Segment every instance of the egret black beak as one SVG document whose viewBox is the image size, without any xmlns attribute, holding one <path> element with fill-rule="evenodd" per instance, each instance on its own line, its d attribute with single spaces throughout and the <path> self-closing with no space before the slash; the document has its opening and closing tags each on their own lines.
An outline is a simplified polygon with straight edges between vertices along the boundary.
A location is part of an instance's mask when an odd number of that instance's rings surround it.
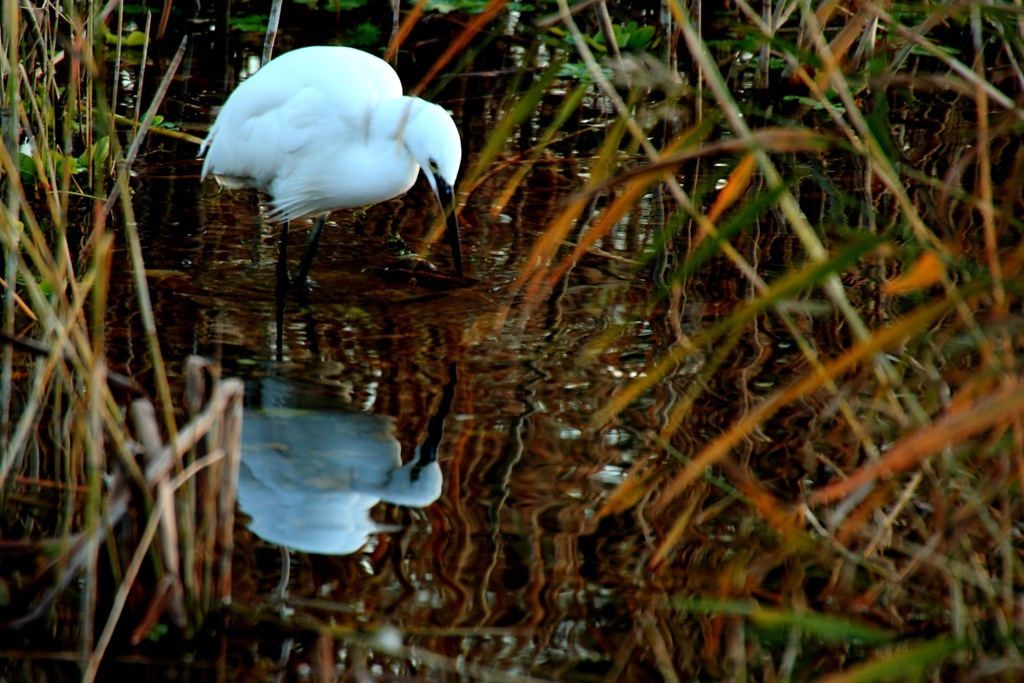
<svg viewBox="0 0 1024 683">
<path fill-rule="evenodd" d="M 439 173 L 433 173 L 439 201 L 446 221 L 446 236 L 452 252 L 453 260 L 457 276 L 460 280 L 464 279 L 464 275 L 458 224 L 455 209 L 455 200 L 453 188 L 443 179 Z"/>
</svg>

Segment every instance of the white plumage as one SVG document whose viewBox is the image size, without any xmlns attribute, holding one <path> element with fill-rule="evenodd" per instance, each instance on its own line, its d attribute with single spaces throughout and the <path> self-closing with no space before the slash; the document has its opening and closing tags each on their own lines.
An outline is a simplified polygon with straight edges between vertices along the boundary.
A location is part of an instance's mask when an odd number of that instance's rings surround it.
<svg viewBox="0 0 1024 683">
<path fill-rule="evenodd" d="M 421 168 L 447 216 L 447 233 L 459 278 L 463 276 L 453 189 L 461 161 L 461 140 L 454 122 L 444 109 L 419 98 L 403 96 L 400 78 L 384 60 L 353 48 L 321 46 L 298 49 L 275 58 L 242 83 L 227 99 L 201 148 L 200 155 L 206 152 L 201 176 L 216 175 L 227 187 L 248 186 L 265 192 L 271 196 L 271 220 L 288 221 L 305 215 L 320 215 L 298 275 L 303 282 L 328 211 L 366 206 L 401 195 L 412 187 Z"/>
</svg>

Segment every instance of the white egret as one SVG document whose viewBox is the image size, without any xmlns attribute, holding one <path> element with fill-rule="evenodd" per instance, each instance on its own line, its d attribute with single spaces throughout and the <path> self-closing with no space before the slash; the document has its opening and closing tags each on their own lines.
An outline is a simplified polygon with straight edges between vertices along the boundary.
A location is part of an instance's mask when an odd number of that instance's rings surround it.
<svg viewBox="0 0 1024 683">
<path fill-rule="evenodd" d="M 354 48 L 321 46 L 293 50 L 272 60 L 234 89 L 217 116 L 199 152 L 206 153 L 201 178 L 212 174 L 228 187 L 252 187 L 271 195 L 270 220 L 282 221 L 282 261 L 287 247 L 288 220 L 310 215 L 318 215 L 295 280 L 304 285 L 328 212 L 337 209 L 362 207 L 399 196 L 411 189 L 421 169 L 438 199 L 444 214 L 457 277 L 464 278 L 453 188 L 461 161 L 461 144 L 458 130 L 450 115 L 439 106 L 416 97 L 403 96 L 401 79 L 385 61 Z"/>
</svg>

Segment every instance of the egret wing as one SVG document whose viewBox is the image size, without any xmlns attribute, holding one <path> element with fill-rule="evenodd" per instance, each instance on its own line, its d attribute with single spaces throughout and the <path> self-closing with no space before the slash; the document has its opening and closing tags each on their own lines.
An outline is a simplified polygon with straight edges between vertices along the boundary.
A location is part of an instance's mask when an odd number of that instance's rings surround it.
<svg viewBox="0 0 1024 683">
<path fill-rule="evenodd" d="M 230 179 L 234 184 L 249 185 L 265 191 L 287 174 L 292 173 L 300 162 L 315 163 L 317 156 L 326 154 L 333 140 L 345 139 L 366 129 L 371 111 L 381 99 L 401 96 L 402 85 L 397 75 L 386 62 L 362 51 L 339 47 L 313 47 L 286 53 L 269 63 L 245 81 L 231 94 L 218 116 L 203 146 L 207 151 L 201 176 L 212 174 Z"/>
</svg>

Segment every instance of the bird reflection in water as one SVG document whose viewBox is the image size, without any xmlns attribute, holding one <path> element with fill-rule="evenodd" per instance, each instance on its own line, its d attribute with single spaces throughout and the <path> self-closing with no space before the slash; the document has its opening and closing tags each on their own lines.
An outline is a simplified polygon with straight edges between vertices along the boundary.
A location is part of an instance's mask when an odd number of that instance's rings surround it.
<svg viewBox="0 0 1024 683">
<path fill-rule="evenodd" d="M 402 464 L 400 443 L 395 436 L 392 418 L 364 414 L 282 408 L 246 410 L 243 423 L 243 450 L 238 491 L 240 509 L 251 518 L 249 529 L 261 539 L 294 551 L 330 555 L 352 554 L 360 549 L 373 534 L 396 529 L 373 521 L 369 511 L 381 501 L 410 507 L 427 507 L 441 496 L 442 474 L 437 458 L 446 415 L 450 412 L 456 380 L 454 365 L 437 413 L 429 420 L 427 436 L 409 463 Z"/>
</svg>

